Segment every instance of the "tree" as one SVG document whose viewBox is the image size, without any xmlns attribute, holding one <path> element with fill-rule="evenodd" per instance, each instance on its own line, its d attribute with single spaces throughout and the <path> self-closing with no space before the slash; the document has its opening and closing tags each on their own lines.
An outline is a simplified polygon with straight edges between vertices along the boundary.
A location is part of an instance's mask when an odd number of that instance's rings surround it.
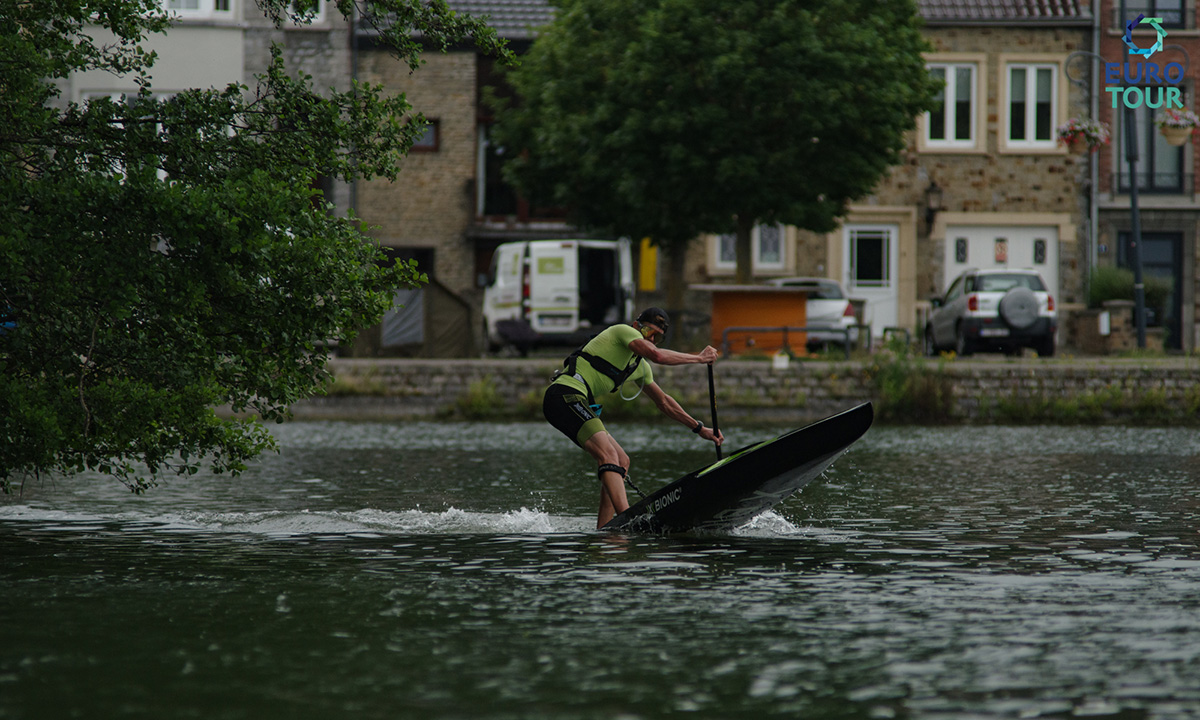
<svg viewBox="0 0 1200 720">
<path fill-rule="evenodd" d="M 380 88 L 359 84 L 344 93 L 317 94 L 308 77 L 290 77 L 276 48 L 269 69 L 253 88 L 198 89 L 156 101 L 148 71 L 155 59 L 139 43 L 170 26 L 160 0 L 3 0 L 0 4 L 0 485 L 8 492 L 15 477 L 93 469 L 114 475 L 139 492 L 166 472 L 193 473 L 205 462 L 218 472 L 239 471 L 246 460 L 273 446 L 269 433 L 258 422 L 219 419 L 213 407 L 224 403 L 266 419 L 282 419 L 290 403 L 321 391 L 327 379 L 322 342 L 377 322 L 390 307 L 395 289 L 426 281 L 414 263 L 391 263 L 353 218 L 336 218 L 310 187 L 312 177 L 396 177 L 398 163 L 424 125 L 402 97 L 384 97 Z M 420 64 L 414 29 L 436 48 L 473 37 L 482 50 L 509 55 L 486 25 L 451 13 L 442 0 L 336 0 L 340 12 L 365 16 L 413 69 Z M 124 102 L 63 103 L 56 81 L 89 69 L 134 76 L 141 91 Z M 260 8 L 279 23 L 296 6 L 290 0 L 259 0 Z"/>
<path fill-rule="evenodd" d="M 701 233 L 737 233 L 737 280 L 750 281 L 751 230 L 758 223 L 784 223 L 816 231 L 831 231 L 851 200 L 865 195 L 900 158 L 905 132 L 913 128 L 916 116 L 930 107 L 938 86 L 929 78 L 921 54 L 926 49 L 913 2 L 906 0 L 564 0 L 553 24 L 543 30 L 519 68 L 509 73 L 519 101 L 502 112 L 494 135 L 500 144 L 524 151 L 505 167 L 510 181 L 526 194 L 571 207 L 579 223 L 638 238 L 648 236 L 681 258 L 684 245 Z"/>
</svg>

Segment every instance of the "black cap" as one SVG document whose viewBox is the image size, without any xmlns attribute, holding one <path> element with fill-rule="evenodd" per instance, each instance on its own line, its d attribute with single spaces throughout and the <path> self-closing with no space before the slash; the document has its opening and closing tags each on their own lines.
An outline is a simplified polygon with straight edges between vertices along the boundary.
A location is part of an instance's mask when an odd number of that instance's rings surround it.
<svg viewBox="0 0 1200 720">
<path fill-rule="evenodd" d="M 653 324 L 661 328 L 664 333 L 668 331 L 670 321 L 669 316 L 666 311 L 656 307 L 652 307 L 644 309 L 637 318 L 638 323 L 648 323 Z"/>
</svg>

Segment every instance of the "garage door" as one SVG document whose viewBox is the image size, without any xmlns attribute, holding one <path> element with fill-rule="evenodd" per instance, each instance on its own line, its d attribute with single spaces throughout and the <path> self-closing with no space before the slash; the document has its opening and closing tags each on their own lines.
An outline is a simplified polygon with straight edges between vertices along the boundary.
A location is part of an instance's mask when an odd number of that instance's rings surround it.
<svg viewBox="0 0 1200 720">
<path fill-rule="evenodd" d="M 1035 269 L 1042 275 L 1052 296 L 1058 301 L 1058 266 L 1059 252 L 1057 227 L 1020 226 L 1016 227 L 992 226 L 948 226 L 946 236 L 944 271 L 940 291 L 944 292 L 957 276 L 967 269 L 1001 269 L 1006 268 Z"/>
</svg>

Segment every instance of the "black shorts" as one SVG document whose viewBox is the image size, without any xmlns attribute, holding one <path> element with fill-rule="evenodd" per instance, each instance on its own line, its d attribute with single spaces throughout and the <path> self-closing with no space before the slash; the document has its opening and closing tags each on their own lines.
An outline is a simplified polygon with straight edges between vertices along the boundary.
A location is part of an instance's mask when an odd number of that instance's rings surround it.
<svg viewBox="0 0 1200 720">
<path fill-rule="evenodd" d="M 567 385 L 553 382 L 546 390 L 543 401 L 543 414 L 549 423 L 581 447 L 594 435 L 605 430 L 603 423 L 590 408 L 586 395 Z"/>
</svg>

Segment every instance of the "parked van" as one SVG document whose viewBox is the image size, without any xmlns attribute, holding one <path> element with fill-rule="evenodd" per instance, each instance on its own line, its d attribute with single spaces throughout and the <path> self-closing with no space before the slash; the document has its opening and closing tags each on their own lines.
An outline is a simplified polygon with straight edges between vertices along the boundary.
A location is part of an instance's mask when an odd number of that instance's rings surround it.
<svg viewBox="0 0 1200 720">
<path fill-rule="evenodd" d="M 483 328 L 486 346 L 492 351 L 509 344 L 523 352 L 534 346 L 581 344 L 610 325 L 632 320 L 634 287 L 630 242 L 623 239 L 618 241 L 596 240 L 537 240 L 505 243 L 496 248 L 484 293 Z"/>
</svg>

